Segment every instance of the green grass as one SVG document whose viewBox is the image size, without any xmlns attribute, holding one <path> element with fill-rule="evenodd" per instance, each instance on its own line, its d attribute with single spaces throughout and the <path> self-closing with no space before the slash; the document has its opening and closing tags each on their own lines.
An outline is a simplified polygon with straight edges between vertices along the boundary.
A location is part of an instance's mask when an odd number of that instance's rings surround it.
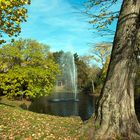
<svg viewBox="0 0 140 140">
<path fill-rule="evenodd" d="M 80 135 L 80 131 L 83 124 L 79 117 L 61 117 L 35 113 L 28 111 L 20 109 L 18 106 L 25 101 L 10 101 L 4 98 L 0 102 L 1 102 L 0 107 L 0 140 L 79 140 L 81 136 Z M 26 102 L 27 105 L 30 102 Z"/>
</svg>

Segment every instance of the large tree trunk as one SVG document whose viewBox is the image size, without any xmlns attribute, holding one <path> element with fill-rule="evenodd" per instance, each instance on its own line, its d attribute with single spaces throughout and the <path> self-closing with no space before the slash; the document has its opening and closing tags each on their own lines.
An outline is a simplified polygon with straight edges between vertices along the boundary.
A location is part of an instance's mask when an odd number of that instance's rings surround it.
<svg viewBox="0 0 140 140">
<path fill-rule="evenodd" d="M 101 97 L 98 104 L 98 110 L 95 116 L 95 132 L 91 139 L 101 140 L 117 138 L 120 138 L 128 140 L 140 140 L 140 126 L 135 113 L 134 104 L 134 88 L 136 73 L 136 69 L 138 65 L 137 61 L 137 57 L 136 55 L 140 48 L 140 0 L 123 0 L 123 2 L 117 26 L 117 30 L 115 35 L 112 53 L 111 56 L 111 60 L 108 71 L 106 81 L 102 90 Z"/>
</svg>

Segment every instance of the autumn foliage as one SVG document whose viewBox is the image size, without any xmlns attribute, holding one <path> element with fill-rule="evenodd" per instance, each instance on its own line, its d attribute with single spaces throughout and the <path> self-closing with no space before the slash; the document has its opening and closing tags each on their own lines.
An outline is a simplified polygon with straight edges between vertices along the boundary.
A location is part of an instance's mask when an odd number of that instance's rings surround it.
<svg viewBox="0 0 140 140">
<path fill-rule="evenodd" d="M 1 44 L 5 42 L 5 38 L 6 36 L 10 37 L 14 36 L 18 36 L 21 31 L 21 27 L 20 23 L 25 22 L 27 18 L 27 6 L 25 5 L 29 4 L 29 1 L 27 0 L 0 0 L 0 44 Z"/>
</svg>

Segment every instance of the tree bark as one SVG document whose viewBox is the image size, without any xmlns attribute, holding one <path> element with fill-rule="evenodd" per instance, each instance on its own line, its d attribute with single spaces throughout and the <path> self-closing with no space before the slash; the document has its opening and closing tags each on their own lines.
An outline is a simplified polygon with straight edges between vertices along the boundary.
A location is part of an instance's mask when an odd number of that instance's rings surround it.
<svg viewBox="0 0 140 140">
<path fill-rule="evenodd" d="M 94 94 L 94 84 L 93 80 L 91 80 L 92 84 L 92 94 Z"/>
<path fill-rule="evenodd" d="M 120 13 L 113 45 L 112 53 L 106 80 L 103 88 L 101 94 L 98 104 L 98 109 L 95 115 L 94 125 L 95 127 L 93 135 L 90 139 L 101 140 L 111 139 L 136 140 L 140 140 L 140 125 L 138 121 L 135 113 L 134 104 L 134 90 L 136 74 L 136 69 L 138 65 L 137 58 L 137 54 L 140 49 L 140 0 L 123 0 L 123 2 Z"/>
</svg>

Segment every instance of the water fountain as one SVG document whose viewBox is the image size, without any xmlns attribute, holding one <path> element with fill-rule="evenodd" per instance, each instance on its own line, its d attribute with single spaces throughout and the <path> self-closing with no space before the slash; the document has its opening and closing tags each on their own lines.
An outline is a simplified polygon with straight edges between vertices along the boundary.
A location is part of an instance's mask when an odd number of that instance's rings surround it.
<svg viewBox="0 0 140 140">
<path fill-rule="evenodd" d="M 79 93 L 78 95 L 77 88 L 77 70 L 74 62 L 74 58 L 72 53 L 68 52 L 62 55 L 59 62 L 62 73 L 63 74 L 59 75 L 57 79 L 55 88 L 52 94 L 48 97 L 41 97 L 33 102 L 28 109 L 35 112 L 47 114 L 61 116 L 79 116 L 83 119 L 81 120 L 86 120 L 90 118 L 93 113 L 94 109 L 93 108 L 93 98 L 88 95 L 89 94 Z"/>
<path fill-rule="evenodd" d="M 67 52 L 63 54 L 62 55 L 60 59 L 60 62 L 59 63 L 61 71 L 61 75 L 58 76 L 55 89 L 54 91 L 56 93 L 52 95 L 51 101 L 78 101 L 77 94 L 77 71 L 75 63 L 73 54 L 71 52 Z"/>
</svg>

